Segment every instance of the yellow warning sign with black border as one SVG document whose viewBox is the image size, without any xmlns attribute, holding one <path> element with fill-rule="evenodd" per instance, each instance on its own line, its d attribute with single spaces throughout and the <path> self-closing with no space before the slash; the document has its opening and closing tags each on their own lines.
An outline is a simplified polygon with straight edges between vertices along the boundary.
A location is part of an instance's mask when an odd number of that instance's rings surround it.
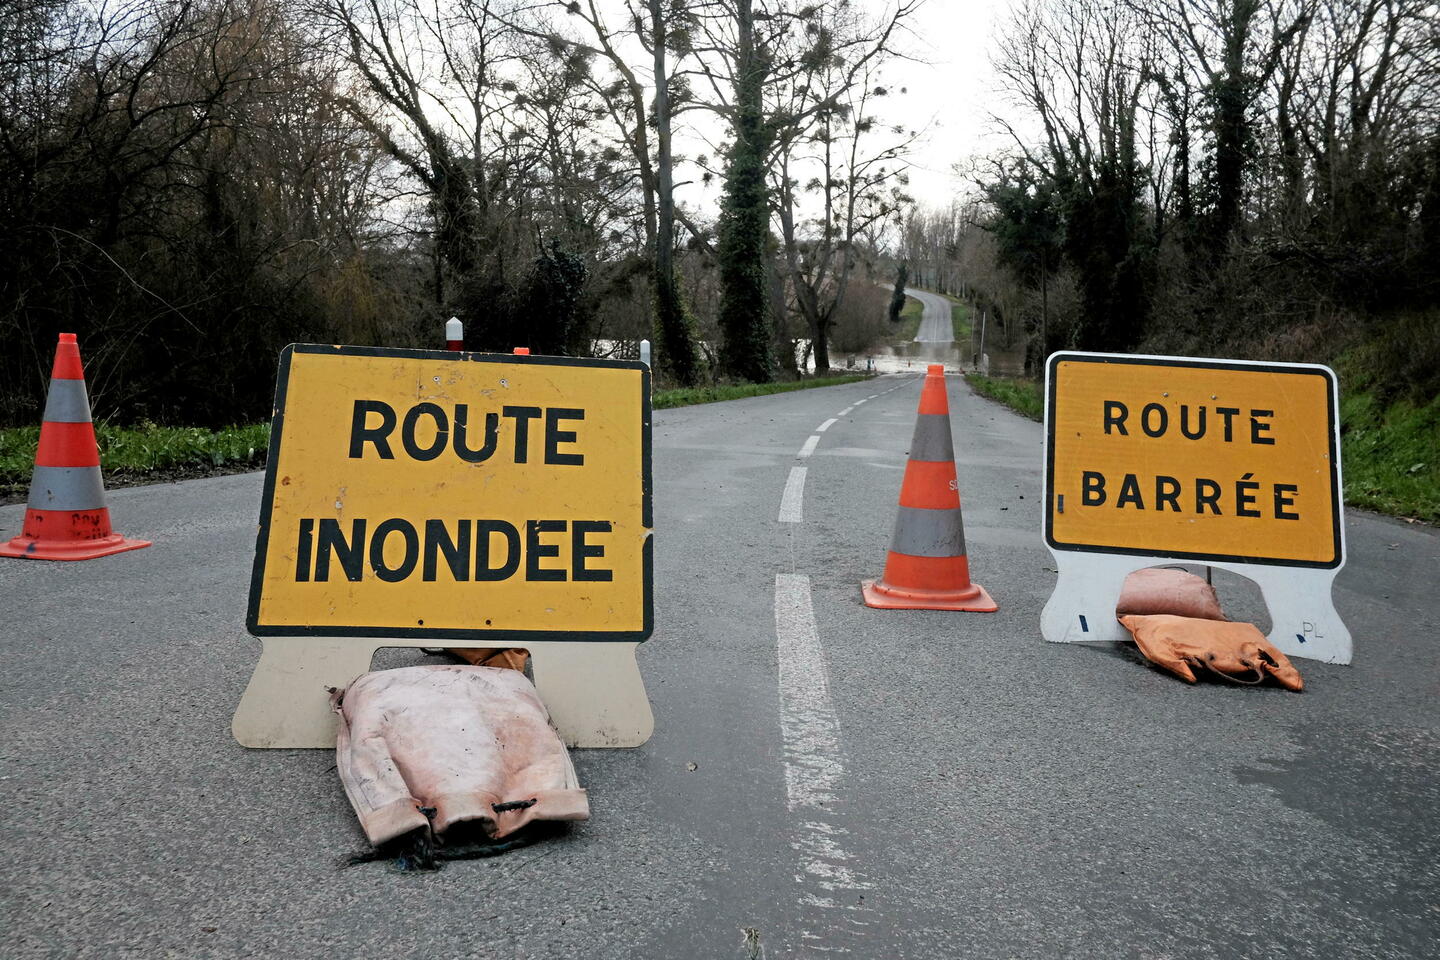
<svg viewBox="0 0 1440 960">
<path fill-rule="evenodd" d="M 247 624 L 257 636 L 331 636 L 535 640 L 644 640 L 652 631 L 650 370 L 640 362 L 297 344 L 282 351 Z"/>
<path fill-rule="evenodd" d="M 1047 500 L 1044 525 L 1048 544 L 1058 550 L 1155 555 L 1191 560 L 1334 568 L 1342 563 L 1341 493 L 1336 382 L 1333 372 L 1323 366 L 1061 352 L 1051 356 L 1047 369 Z"/>
</svg>

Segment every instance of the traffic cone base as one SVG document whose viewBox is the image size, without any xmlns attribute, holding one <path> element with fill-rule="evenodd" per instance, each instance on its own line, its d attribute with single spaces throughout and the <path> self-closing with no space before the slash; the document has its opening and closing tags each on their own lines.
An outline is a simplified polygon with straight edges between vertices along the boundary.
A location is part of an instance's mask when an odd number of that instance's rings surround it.
<svg viewBox="0 0 1440 960">
<path fill-rule="evenodd" d="M 918 588 L 901 588 L 888 585 L 881 581 L 863 581 L 862 594 L 866 606 L 881 609 L 922 609 L 946 611 L 990 613 L 998 611 L 998 605 L 983 587 L 972 582 L 967 590 L 930 590 Z"/>
<path fill-rule="evenodd" d="M 909 457 L 901 488 L 895 526 L 882 579 L 862 582 L 862 597 L 867 606 L 883 609 L 924 609 L 965 612 L 995 612 L 999 607 L 985 589 L 970 580 L 943 371 L 940 365 L 930 365 L 923 385 Z"/>
<path fill-rule="evenodd" d="M 28 503 L 21 534 L 0 545 L 0 556 L 47 560 L 84 560 L 151 546 L 150 541 L 127 538 L 113 531 L 105 501 L 98 451 L 78 347 L 74 334 L 60 334 L 37 449 Z"/>
<path fill-rule="evenodd" d="M 85 560 L 150 546 L 150 541 L 127 538 L 114 532 L 95 534 L 110 529 L 108 509 L 80 511 L 27 510 L 23 528 L 25 532 L 0 545 L 0 556 L 62 561 Z"/>
</svg>

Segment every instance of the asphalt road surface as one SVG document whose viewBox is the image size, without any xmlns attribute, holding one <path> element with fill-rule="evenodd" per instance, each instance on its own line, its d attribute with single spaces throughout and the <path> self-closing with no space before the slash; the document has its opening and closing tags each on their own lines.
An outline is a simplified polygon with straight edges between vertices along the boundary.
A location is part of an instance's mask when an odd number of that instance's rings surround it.
<svg viewBox="0 0 1440 960">
<path fill-rule="evenodd" d="M 326 751 L 249 751 L 232 742 L 228 722 L 260 650 L 242 627 L 262 478 L 246 475 L 111 492 L 118 528 L 156 541 L 152 548 L 73 565 L 0 560 L 0 798 L 0 917 L 4 957 L 726 958 L 779 957 L 1429 957 L 1440 942 L 1440 685 L 1436 668 L 1438 531 L 1351 512 L 1348 564 L 1337 582 L 1337 605 L 1357 637 L 1353 667 L 1301 661 L 1305 693 L 1203 682 L 1191 688 L 1142 662 L 1128 645 L 1046 645 L 1037 630 L 1055 566 L 1039 537 L 1041 428 L 951 383 L 952 414 L 972 571 L 1001 604 L 997 615 L 878 611 L 860 605 L 859 582 L 882 572 L 920 379 L 894 376 L 857 384 L 657 413 L 655 426 L 657 631 L 639 655 L 658 725 L 641 749 L 575 751 L 593 816 L 564 837 L 492 859 L 452 863 L 436 874 L 405 873 L 388 864 L 340 865 L 366 846 Z M 1216 580 L 1234 617 L 1265 620 L 1249 582 Z M 23 506 L 0 507 L 0 537 L 17 532 Z M 388 650 L 379 665 L 431 662 L 416 650 Z"/>
<path fill-rule="evenodd" d="M 953 331 L 951 302 L 939 295 L 912 288 L 905 291 L 908 295 L 920 301 L 923 306 L 922 319 L 914 341 L 925 343 L 953 343 Z"/>
</svg>

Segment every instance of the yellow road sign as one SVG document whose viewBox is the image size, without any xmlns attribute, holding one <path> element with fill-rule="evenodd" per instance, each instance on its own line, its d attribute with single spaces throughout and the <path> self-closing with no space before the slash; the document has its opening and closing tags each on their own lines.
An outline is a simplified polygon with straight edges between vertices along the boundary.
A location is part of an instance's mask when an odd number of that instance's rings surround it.
<svg viewBox="0 0 1440 960">
<path fill-rule="evenodd" d="M 1336 386 L 1333 372 L 1322 366 L 1074 353 L 1052 355 L 1047 376 L 1047 501 L 1045 519 L 1046 541 L 1056 550 L 1155 555 L 1187 559 L 1334 568 L 1343 562 Z"/>
<path fill-rule="evenodd" d="M 247 626 L 258 636 L 306 636 L 640 640 L 652 630 L 649 368 L 633 362 L 297 344 L 282 351 Z"/>
</svg>

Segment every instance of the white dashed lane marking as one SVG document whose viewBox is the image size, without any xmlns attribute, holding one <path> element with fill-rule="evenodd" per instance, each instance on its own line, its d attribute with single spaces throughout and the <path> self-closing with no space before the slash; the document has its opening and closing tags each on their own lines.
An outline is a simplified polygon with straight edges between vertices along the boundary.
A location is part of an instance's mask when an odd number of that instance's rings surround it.
<svg viewBox="0 0 1440 960">
<path fill-rule="evenodd" d="M 807 471 L 807 467 L 792 467 L 785 486 L 779 510 L 778 521 L 788 523 L 803 523 L 803 492 Z"/>
<path fill-rule="evenodd" d="M 803 495 L 807 469 L 803 467 L 792 467 L 782 495 L 778 518 L 778 522 L 803 523 Z M 821 438 L 820 434 L 824 433 L 841 418 L 849 414 L 861 404 L 912 384 L 917 378 L 908 378 L 892 388 L 859 400 L 839 412 L 836 417 L 825 420 L 805 442 L 798 452 L 797 459 L 809 459 L 815 451 Z"/>
<path fill-rule="evenodd" d="M 796 879 L 803 885 L 802 904 L 825 909 L 828 917 L 823 930 L 801 932 L 802 939 L 813 946 L 824 944 L 847 953 L 842 944 L 867 924 L 856 892 L 874 888 L 859 873 L 846 849 L 849 833 L 839 821 L 837 806 L 842 803 L 845 762 L 838 718 L 830 694 L 828 670 L 815 623 L 809 578 L 805 575 L 780 573 L 776 578 L 775 609 L 780 707 L 788 811 L 801 814 L 791 846 L 799 855 L 801 872 Z"/>
</svg>

